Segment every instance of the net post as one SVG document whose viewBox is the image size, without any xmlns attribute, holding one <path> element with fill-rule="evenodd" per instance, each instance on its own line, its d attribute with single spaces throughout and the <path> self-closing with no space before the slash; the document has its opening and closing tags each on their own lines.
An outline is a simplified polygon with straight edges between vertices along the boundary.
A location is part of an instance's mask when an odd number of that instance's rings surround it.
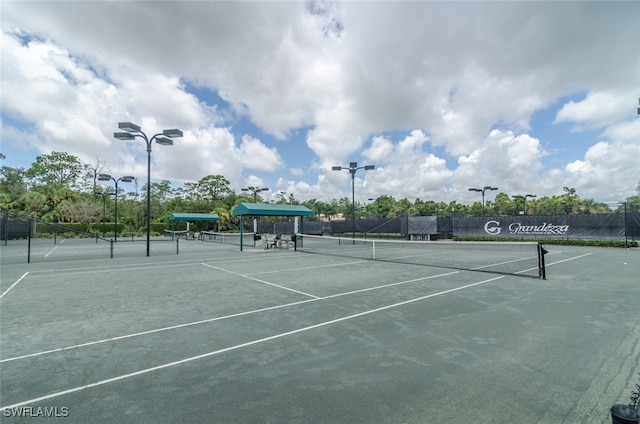
<svg viewBox="0 0 640 424">
<path fill-rule="evenodd" d="M 545 280 L 546 280 L 546 274 L 545 259 L 544 255 L 548 252 L 544 248 L 544 244 L 541 242 L 539 242 L 537 247 L 538 255 L 538 264 L 539 278 Z"/>
<path fill-rule="evenodd" d="M 112 259 L 114 256 L 114 242 L 112 238 L 110 241 L 110 258 Z"/>
<path fill-rule="evenodd" d="M 27 259 L 27 263 L 30 263 L 31 243 L 31 241 L 33 222 L 33 218 L 31 217 L 29 218 L 28 231 L 28 246 Z"/>
<path fill-rule="evenodd" d="M 243 219 L 243 215 L 240 215 L 240 250 L 242 253 L 243 249 L 243 226 L 244 228 Z"/>
<path fill-rule="evenodd" d="M 3 211 L 2 226 L 4 246 L 8 246 L 8 234 L 9 234 L 8 230 L 9 216 L 9 212 L 7 211 Z"/>
<path fill-rule="evenodd" d="M 627 215 L 627 203 L 625 200 L 624 205 L 624 215 L 623 219 L 624 231 L 625 242 L 624 243 L 624 247 L 627 248 L 629 247 L 628 242 L 628 234 Z"/>
<path fill-rule="evenodd" d="M 176 253 L 178 256 L 179 252 L 179 238 L 176 238 Z"/>
</svg>

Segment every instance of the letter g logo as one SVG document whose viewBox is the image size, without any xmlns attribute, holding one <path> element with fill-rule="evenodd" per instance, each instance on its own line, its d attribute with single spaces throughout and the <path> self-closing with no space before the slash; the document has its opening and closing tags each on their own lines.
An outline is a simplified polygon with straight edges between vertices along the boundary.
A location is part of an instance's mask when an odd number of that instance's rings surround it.
<svg viewBox="0 0 640 424">
<path fill-rule="evenodd" d="M 487 222 L 484 227 L 484 231 L 487 233 L 491 235 L 497 235 L 501 233 L 501 229 L 499 225 L 499 222 L 497 221 L 492 220 Z"/>
</svg>

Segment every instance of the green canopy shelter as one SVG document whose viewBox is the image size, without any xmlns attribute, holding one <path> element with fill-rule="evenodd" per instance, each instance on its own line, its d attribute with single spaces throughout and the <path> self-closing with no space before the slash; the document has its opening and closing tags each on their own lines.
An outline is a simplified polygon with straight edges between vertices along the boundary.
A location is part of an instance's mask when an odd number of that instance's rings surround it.
<svg viewBox="0 0 640 424">
<path fill-rule="evenodd" d="M 170 232 L 171 232 L 173 238 L 176 231 L 174 231 L 174 225 L 175 221 L 187 221 L 187 230 L 183 232 L 188 232 L 189 228 L 189 222 L 202 221 L 219 221 L 220 217 L 216 214 L 198 213 L 172 213 L 170 216 L 171 228 Z M 170 230 L 164 230 L 168 232 Z"/>
<path fill-rule="evenodd" d="M 301 205 L 278 204 L 264 203 L 243 203 L 238 204 L 232 211 L 232 216 L 240 216 L 240 227 L 241 237 L 240 250 L 243 250 L 242 238 L 243 226 L 243 216 L 292 216 L 301 218 L 301 227 L 303 217 L 313 215 L 313 211 L 306 207 Z"/>
</svg>

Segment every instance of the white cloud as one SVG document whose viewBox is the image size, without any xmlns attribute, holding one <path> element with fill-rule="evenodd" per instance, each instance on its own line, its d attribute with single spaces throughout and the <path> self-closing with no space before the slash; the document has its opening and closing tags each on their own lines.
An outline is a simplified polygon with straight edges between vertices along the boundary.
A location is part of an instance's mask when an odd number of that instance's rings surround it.
<svg viewBox="0 0 640 424">
<path fill-rule="evenodd" d="M 439 200 L 472 199 L 466 188 L 474 183 L 498 185 L 506 191 L 538 191 L 539 195 L 556 193 L 558 184 L 578 187 L 597 198 L 633 194 L 637 181 L 637 128 L 625 122 L 634 111 L 640 56 L 629 54 L 628 46 L 636 44 L 640 8 L 633 2 L 310 2 L 4 2 L 2 17 L 2 117 L 28 124 L 19 127 L 3 122 L 2 141 L 44 152 L 66 149 L 89 163 L 99 155 L 116 171 L 146 175 L 145 150 L 140 140 L 128 144 L 111 138 L 117 121 L 132 120 L 151 132 L 174 126 L 186 132 L 171 148 L 153 148 L 153 176 L 178 182 L 195 181 L 209 174 L 223 174 L 236 186 L 247 184 L 275 185 L 302 198 L 332 199 L 348 192 L 349 174 L 328 171 L 331 166 L 355 160 L 376 163 L 376 171 L 357 173 L 357 194 L 363 198 L 381 195 Z M 553 166 L 544 161 L 560 149 L 554 138 L 532 126 L 532 115 L 569 97 L 555 117 L 555 123 L 574 123 L 576 128 L 602 128 L 601 140 L 592 140 L 590 149 L 570 158 L 554 157 Z M 286 146 L 236 127 L 229 119 L 245 118 L 267 135 L 304 138 L 313 156 L 308 164 L 291 169 L 292 181 L 279 176 L 289 159 Z M 229 108 L 221 111 L 186 91 L 186 84 L 206 88 L 228 102 Z M 578 93 L 587 93 L 583 100 L 574 100 Z M 598 141 L 609 146 L 604 152 Z"/>
<path fill-rule="evenodd" d="M 579 126 L 583 125 L 587 127 L 601 127 L 613 124 L 622 118 L 629 115 L 632 110 L 629 99 L 633 97 L 633 93 L 629 92 L 623 95 L 612 92 L 595 92 L 588 94 L 584 100 L 577 102 L 571 101 L 564 104 L 557 114 L 554 123 L 571 122 L 575 123 Z"/>
<path fill-rule="evenodd" d="M 258 140 L 248 135 L 244 135 L 239 149 L 241 157 L 240 158 L 244 166 L 249 169 L 262 170 L 268 171 L 278 169 L 282 166 L 282 161 L 276 149 L 267 147 Z"/>
<path fill-rule="evenodd" d="M 564 186 L 574 187 L 579 195 L 584 198 L 591 198 L 605 202 L 619 202 L 634 194 L 634 190 L 640 180 L 640 168 L 636 159 L 640 157 L 640 145 L 637 141 L 637 135 L 640 130 L 640 119 L 630 122 L 623 122 L 609 127 L 605 134 L 607 141 L 600 141 L 590 147 L 585 153 L 584 158 L 568 163 L 565 170 L 564 181 Z M 630 162 L 629 158 L 634 158 Z"/>
<path fill-rule="evenodd" d="M 302 169 L 300 168 L 290 168 L 290 170 L 289 170 L 292 175 L 295 176 L 299 177 L 304 175 L 305 173 L 306 172 Z"/>
</svg>

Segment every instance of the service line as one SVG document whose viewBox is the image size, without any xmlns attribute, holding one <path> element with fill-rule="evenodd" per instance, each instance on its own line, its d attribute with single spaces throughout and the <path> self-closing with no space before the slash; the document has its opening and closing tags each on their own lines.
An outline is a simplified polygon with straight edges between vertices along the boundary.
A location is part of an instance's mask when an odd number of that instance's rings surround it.
<svg viewBox="0 0 640 424">
<path fill-rule="evenodd" d="M 113 337 L 103 339 L 34 353 L 17 356 L 0 360 L 0 363 L 8 362 L 33 357 L 70 350 L 121 340 L 172 330 L 210 323 L 217 321 L 245 316 L 308 303 L 323 300 L 391 287 L 450 275 L 458 273 L 460 271 L 454 271 L 441 274 L 418 278 L 372 287 L 341 293 L 299 301 L 268 307 L 217 317 L 196 321 L 155 329 Z"/>
<path fill-rule="evenodd" d="M 217 355 L 246 347 L 263 343 L 334 324 L 390 309 L 417 302 L 472 287 L 484 284 L 504 278 L 506 276 L 499 276 L 493 278 L 424 296 L 354 314 L 332 320 L 258 339 L 252 341 L 190 357 L 175 361 L 144 369 L 134 372 L 107 379 L 38 397 L 10 405 L 1 406 L 0 410 L 5 410 L 15 408 L 92 388 L 146 374 L 152 372 L 176 366 Z"/>
</svg>

